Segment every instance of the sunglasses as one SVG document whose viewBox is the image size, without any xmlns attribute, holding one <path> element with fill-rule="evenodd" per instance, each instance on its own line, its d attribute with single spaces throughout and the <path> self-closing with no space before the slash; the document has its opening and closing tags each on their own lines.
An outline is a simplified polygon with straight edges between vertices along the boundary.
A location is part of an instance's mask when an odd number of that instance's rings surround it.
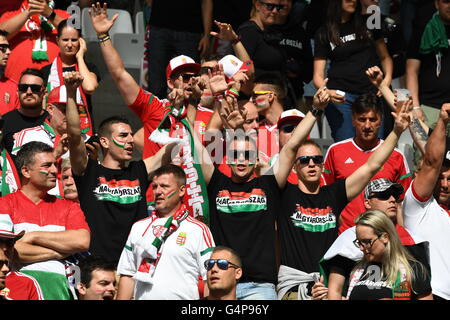
<svg viewBox="0 0 450 320">
<path fill-rule="evenodd" d="M 251 95 L 252 99 L 253 99 L 257 98 L 259 95 L 263 95 L 271 93 L 275 93 L 272 91 L 255 91 L 252 93 L 252 97 Z"/>
<path fill-rule="evenodd" d="M 392 195 L 395 199 L 395 200 L 399 200 L 400 195 L 388 191 L 384 191 L 382 192 L 378 192 L 372 193 L 369 197 L 369 199 L 376 198 L 380 200 L 385 201 L 389 200 Z"/>
<path fill-rule="evenodd" d="M 33 93 L 40 93 L 42 90 L 42 85 L 34 84 L 18 84 L 18 91 L 21 92 L 27 92 L 28 90 L 29 87 Z"/>
<path fill-rule="evenodd" d="M 2 53 L 6 53 L 7 50 L 10 49 L 10 45 L 8 44 L 0 44 L 0 50 Z"/>
<path fill-rule="evenodd" d="M 174 77 L 173 78 L 173 79 L 177 79 L 181 76 L 182 77 L 184 82 L 188 82 L 192 77 L 196 77 L 199 75 L 195 74 L 179 74 Z"/>
<path fill-rule="evenodd" d="M 291 133 L 296 127 L 296 125 L 291 124 L 288 124 L 281 126 L 281 131 L 285 133 Z"/>
<path fill-rule="evenodd" d="M 275 9 L 279 12 L 285 8 L 285 5 L 274 4 L 261 1 L 258 1 L 262 4 L 269 10 L 267 11 L 273 11 Z"/>
<path fill-rule="evenodd" d="M 227 260 L 223 259 L 209 259 L 205 261 L 204 265 L 207 271 L 211 270 L 217 262 L 217 265 L 220 269 L 225 270 L 226 270 L 230 267 L 236 268 L 240 268 L 239 266 Z"/>
<path fill-rule="evenodd" d="M 0 269 L 2 269 L 5 264 L 9 269 L 9 261 L 7 260 L 0 260 Z"/>
<path fill-rule="evenodd" d="M 4 243 L 7 247 L 13 247 L 16 241 L 16 239 L 12 239 L 2 238 L 4 239 L 0 239 L 0 243 Z"/>
<path fill-rule="evenodd" d="M 229 157 L 235 160 L 240 159 L 242 155 L 243 156 L 245 160 L 256 160 L 257 155 L 257 151 L 253 150 L 230 150 L 229 153 Z"/>
<path fill-rule="evenodd" d="M 313 160 L 314 164 L 318 165 L 323 163 L 323 156 L 321 155 L 317 155 L 315 156 L 301 156 L 296 159 L 296 161 L 299 161 L 301 165 L 302 164 L 304 165 L 309 164 L 311 159 Z"/>
</svg>

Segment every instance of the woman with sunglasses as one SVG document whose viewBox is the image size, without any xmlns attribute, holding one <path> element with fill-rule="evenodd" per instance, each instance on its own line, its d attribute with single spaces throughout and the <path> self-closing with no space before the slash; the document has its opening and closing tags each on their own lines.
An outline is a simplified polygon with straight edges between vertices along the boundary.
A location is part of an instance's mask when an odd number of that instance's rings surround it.
<svg viewBox="0 0 450 320">
<path fill-rule="evenodd" d="M 372 66 L 381 64 L 385 76 L 383 80 L 389 87 L 392 78 L 393 64 L 380 30 L 375 29 L 369 30 L 361 12 L 361 3 L 357 0 L 330 0 L 328 5 L 327 22 L 317 32 L 315 36 L 314 64 L 313 81 L 317 88 L 323 86 L 327 61 L 330 60 L 330 65 L 327 76 L 329 80 L 327 84 L 331 97 L 331 102 L 326 109 L 325 114 L 332 131 L 332 137 L 336 142 L 350 138 L 354 136 L 351 114 L 353 101 L 360 95 L 374 90 L 364 71 Z"/>
<path fill-rule="evenodd" d="M 63 72 L 78 71 L 83 77 L 82 85 L 78 89 L 78 94 L 81 98 L 84 106 L 80 106 L 79 112 L 80 114 L 80 123 L 82 132 L 92 137 L 93 131 L 93 126 L 91 117 L 92 109 L 91 96 L 98 86 L 98 82 L 100 77 L 97 67 L 93 64 L 85 62 L 84 57 L 87 50 L 85 39 L 81 38 L 81 31 L 72 27 L 68 24 L 68 20 L 64 20 L 58 25 L 56 38 L 59 49 L 59 54 L 52 62 L 41 69 L 47 82 L 47 93 L 53 89 L 64 84 L 63 77 Z"/>
<path fill-rule="evenodd" d="M 411 256 L 401 243 L 393 223 L 384 212 L 377 210 L 369 210 L 359 216 L 356 221 L 356 239 L 354 243 L 364 254 L 363 259 L 356 265 L 351 274 L 347 298 L 351 300 L 432 300 L 430 274 L 422 264 Z"/>
<path fill-rule="evenodd" d="M 269 28 L 279 21 L 280 12 L 287 9 L 286 5 L 280 4 L 280 0 L 253 0 L 253 5 L 251 13 L 251 18 L 240 26 L 237 31 L 239 38 L 235 41 L 241 41 L 247 51 L 255 66 L 256 73 L 265 72 L 281 72 L 284 76 L 285 72 L 285 58 L 282 50 L 279 44 L 281 40 L 281 34 L 272 32 Z"/>
</svg>

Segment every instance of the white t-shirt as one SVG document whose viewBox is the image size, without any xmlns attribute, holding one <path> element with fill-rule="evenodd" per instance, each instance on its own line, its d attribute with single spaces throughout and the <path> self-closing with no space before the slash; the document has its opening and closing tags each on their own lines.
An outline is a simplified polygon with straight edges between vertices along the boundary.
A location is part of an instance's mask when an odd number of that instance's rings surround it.
<svg viewBox="0 0 450 320">
<path fill-rule="evenodd" d="M 198 284 L 199 276 L 206 280 L 206 270 L 204 266 L 204 261 L 210 258 L 212 249 L 215 245 L 208 226 L 188 216 L 180 225 L 178 229 L 167 238 L 163 246 L 161 256 L 152 279 L 154 284 L 147 283 L 136 280 L 135 292 L 134 294 L 135 300 L 199 300 Z M 136 242 L 143 237 L 151 244 L 157 234 L 163 233 L 163 227 L 168 218 L 159 218 L 153 221 L 151 217 L 135 223 L 132 228 L 125 247 L 122 252 L 116 271 L 121 275 L 135 276 L 142 259 L 142 254 L 136 246 Z"/>
<path fill-rule="evenodd" d="M 432 196 L 428 199 L 420 199 L 414 191 L 413 183 L 405 195 L 403 203 L 404 226 L 413 232 L 421 236 L 429 243 L 432 293 L 448 300 L 450 300 L 450 216 L 437 202 Z"/>
</svg>

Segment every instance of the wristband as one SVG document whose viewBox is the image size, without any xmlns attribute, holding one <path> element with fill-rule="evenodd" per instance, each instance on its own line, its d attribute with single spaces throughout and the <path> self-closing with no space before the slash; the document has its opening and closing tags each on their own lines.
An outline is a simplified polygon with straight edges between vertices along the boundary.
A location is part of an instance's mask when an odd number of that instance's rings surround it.
<svg viewBox="0 0 450 320">
<path fill-rule="evenodd" d="M 420 106 L 416 106 L 416 107 L 411 108 L 414 110 L 422 109 L 421 108 Z"/>
<path fill-rule="evenodd" d="M 110 38 L 109 34 L 99 34 L 97 35 L 99 42 L 104 42 L 108 40 L 110 40 Z"/>
<path fill-rule="evenodd" d="M 240 42 L 241 41 L 241 37 L 239 35 L 236 39 L 232 40 L 231 41 L 232 44 L 234 45 Z"/>
<path fill-rule="evenodd" d="M 232 88 L 230 88 L 230 89 L 226 91 L 225 95 L 228 95 L 226 96 L 230 95 L 236 98 L 240 97 L 239 96 L 239 92 L 236 89 Z"/>
</svg>

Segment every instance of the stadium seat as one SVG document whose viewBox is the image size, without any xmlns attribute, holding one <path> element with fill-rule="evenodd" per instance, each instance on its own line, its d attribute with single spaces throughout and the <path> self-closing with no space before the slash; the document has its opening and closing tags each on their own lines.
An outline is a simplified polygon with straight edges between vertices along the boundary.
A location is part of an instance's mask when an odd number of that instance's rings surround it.
<svg viewBox="0 0 450 320">
<path fill-rule="evenodd" d="M 135 33 L 138 34 L 145 34 L 145 29 L 143 12 L 142 11 L 138 11 L 135 17 Z"/>
<path fill-rule="evenodd" d="M 116 48 L 122 59 L 125 67 L 126 68 L 140 69 L 142 57 L 144 56 L 144 41 L 142 37 L 137 34 L 123 33 L 114 33 L 113 38 L 114 47 Z"/>
</svg>

